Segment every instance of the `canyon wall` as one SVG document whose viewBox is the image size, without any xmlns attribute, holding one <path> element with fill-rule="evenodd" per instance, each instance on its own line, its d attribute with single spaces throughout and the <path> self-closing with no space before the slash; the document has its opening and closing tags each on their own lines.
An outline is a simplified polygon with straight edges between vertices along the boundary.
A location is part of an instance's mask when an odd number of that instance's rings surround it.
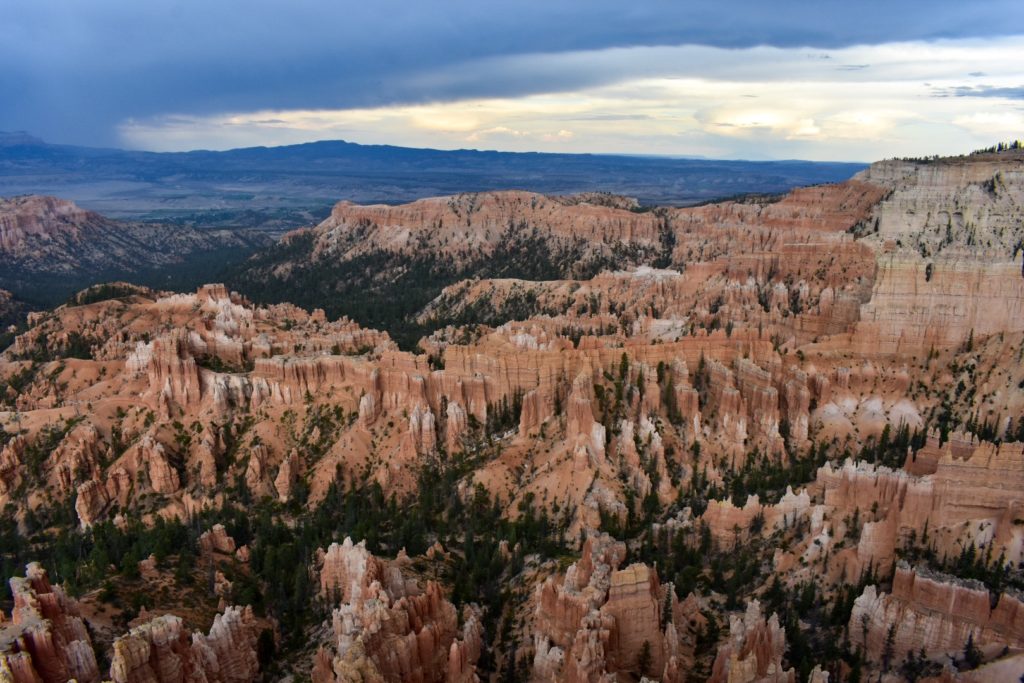
<svg viewBox="0 0 1024 683">
<path fill-rule="evenodd" d="M 901 661 L 907 652 L 922 650 L 929 659 L 962 658 L 969 639 L 986 655 L 999 654 L 1006 645 L 1017 650 L 1024 645 L 1024 606 L 1018 596 L 1002 593 L 993 605 L 989 591 L 981 584 L 902 565 L 896 568 L 891 593 L 882 593 L 874 586 L 868 586 L 854 604 L 849 624 L 850 639 L 864 647 L 869 656 L 876 660 L 881 659 L 885 650 L 890 649 L 895 662 Z"/>
</svg>

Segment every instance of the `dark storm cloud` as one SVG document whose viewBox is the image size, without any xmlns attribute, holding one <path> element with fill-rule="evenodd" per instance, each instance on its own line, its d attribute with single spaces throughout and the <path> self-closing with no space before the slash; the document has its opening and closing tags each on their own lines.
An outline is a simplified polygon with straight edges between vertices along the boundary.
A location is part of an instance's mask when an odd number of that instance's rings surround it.
<svg viewBox="0 0 1024 683">
<path fill-rule="evenodd" d="M 987 36 L 1013 33 L 1024 13 L 1018 0 L 995 0 L 984 3 L 917 1 L 724 2 L 720 0 L 624 2 L 617 0 L 482 0 L 335 2 L 248 0 L 88 0 L 13 0 L 0 5 L 0 130 L 25 128 L 59 141 L 113 143 L 115 127 L 121 120 L 175 113 L 194 115 L 265 109 L 361 107 L 496 95 L 511 96 L 607 82 L 620 75 L 583 66 L 539 77 L 496 68 L 497 58 L 534 53 L 552 53 L 620 47 L 695 44 L 732 48 L 759 45 L 830 48 L 908 40 Z"/>
</svg>

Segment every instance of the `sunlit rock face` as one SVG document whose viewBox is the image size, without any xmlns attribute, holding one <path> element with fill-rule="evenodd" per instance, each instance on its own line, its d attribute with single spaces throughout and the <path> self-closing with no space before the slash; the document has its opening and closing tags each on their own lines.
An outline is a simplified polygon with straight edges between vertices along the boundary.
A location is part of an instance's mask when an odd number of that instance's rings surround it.
<svg viewBox="0 0 1024 683">
<path fill-rule="evenodd" d="M 834 519 L 848 517 L 857 511 L 874 516 L 866 519 L 855 553 L 838 553 L 835 562 L 847 562 L 844 572 L 849 576 L 857 576 L 869 566 L 886 567 L 892 564 L 901 548 L 918 539 L 940 555 L 954 556 L 970 544 L 977 548 L 990 546 L 993 559 L 1002 557 L 1005 564 L 1015 567 L 1024 559 L 1022 537 L 1024 533 L 1017 522 L 1023 505 L 1024 443 L 1004 443 L 997 446 L 988 442 L 959 444 L 949 441 L 941 448 L 933 437 L 918 453 L 929 474 L 913 475 L 902 469 L 893 469 L 848 461 L 841 466 L 826 465 L 819 471 L 816 484 L 823 491 L 825 507 Z"/>
</svg>

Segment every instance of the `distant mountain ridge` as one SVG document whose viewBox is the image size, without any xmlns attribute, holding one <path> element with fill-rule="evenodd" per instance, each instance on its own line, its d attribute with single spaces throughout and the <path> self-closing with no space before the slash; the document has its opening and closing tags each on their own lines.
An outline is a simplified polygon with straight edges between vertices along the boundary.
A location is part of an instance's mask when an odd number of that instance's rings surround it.
<svg viewBox="0 0 1024 683">
<path fill-rule="evenodd" d="M 422 198 L 460 193 L 516 189 L 553 195 L 597 191 L 633 196 L 646 205 L 683 205 L 750 193 L 783 193 L 795 187 L 845 180 L 867 166 L 863 164 L 797 161 L 739 161 L 597 154 L 518 153 L 493 151 L 417 149 L 384 145 L 365 145 L 338 140 L 274 147 L 253 147 L 225 151 L 147 152 L 48 144 L 26 132 L 0 133 L 0 195 L 51 194 L 73 199 L 85 207 L 118 218 L 169 220 L 189 224 L 225 227 L 248 226 L 280 231 L 321 221 L 340 198 L 362 203 L 402 203 Z"/>
</svg>

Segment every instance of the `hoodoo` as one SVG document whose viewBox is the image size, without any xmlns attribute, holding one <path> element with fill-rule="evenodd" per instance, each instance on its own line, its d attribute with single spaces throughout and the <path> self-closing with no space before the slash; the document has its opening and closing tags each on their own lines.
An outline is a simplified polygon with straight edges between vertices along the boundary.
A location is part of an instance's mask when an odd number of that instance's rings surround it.
<svg viewBox="0 0 1024 683">
<path fill-rule="evenodd" d="M 1012 681 L 1021 674 L 1024 538 L 1024 283 L 1020 237 L 1024 157 L 1012 149 L 946 159 L 880 162 L 848 182 L 797 190 L 783 197 L 649 210 L 618 196 L 492 192 L 426 199 L 399 206 L 338 204 L 320 225 L 292 235 L 245 266 L 232 283 L 177 293 L 124 284 L 89 289 L 55 309 L 32 313 L 0 359 L 0 500 L 5 568 L 36 559 L 25 579 L 12 579 L 13 613 L 0 624 L 0 681 L 255 681 L 294 675 L 317 681 L 728 681 L 733 683 L 874 680 Z M 339 300 L 355 292 L 387 293 L 389 305 L 360 318 L 336 315 Z M 92 231 L 90 214 L 50 201 L 50 213 Z M 34 222 L 7 219 L 4 244 L 38 234 Z M 286 301 L 294 291 L 323 307 L 308 310 Z"/>
</svg>

